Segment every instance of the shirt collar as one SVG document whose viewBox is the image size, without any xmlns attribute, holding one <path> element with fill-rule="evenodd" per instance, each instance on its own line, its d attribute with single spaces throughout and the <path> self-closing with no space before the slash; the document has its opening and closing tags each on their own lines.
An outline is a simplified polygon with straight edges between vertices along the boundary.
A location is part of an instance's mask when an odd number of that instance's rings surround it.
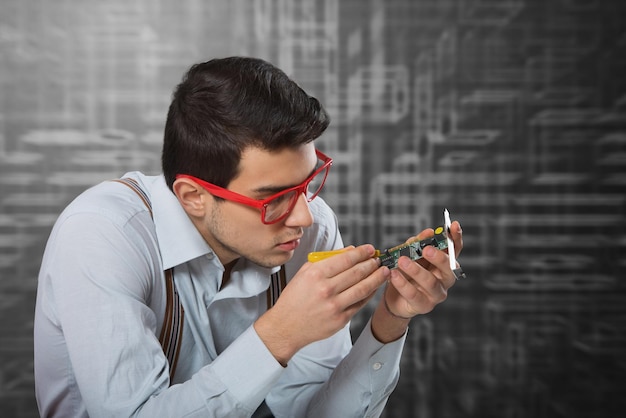
<svg viewBox="0 0 626 418">
<path fill-rule="evenodd" d="M 153 217 L 164 269 L 168 269 L 207 254 L 212 253 L 211 249 L 189 218 L 173 192 L 167 186 L 163 175 L 156 177 L 150 186 L 150 197 L 152 204 Z"/>
<path fill-rule="evenodd" d="M 270 283 L 270 275 L 279 271 L 281 267 L 268 268 L 262 267 L 245 259 L 241 258 L 232 270 L 230 279 L 228 283 L 216 296 L 215 300 L 234 298 L 245 298 L 255 296 L 267 290 Z"/>
</svg>

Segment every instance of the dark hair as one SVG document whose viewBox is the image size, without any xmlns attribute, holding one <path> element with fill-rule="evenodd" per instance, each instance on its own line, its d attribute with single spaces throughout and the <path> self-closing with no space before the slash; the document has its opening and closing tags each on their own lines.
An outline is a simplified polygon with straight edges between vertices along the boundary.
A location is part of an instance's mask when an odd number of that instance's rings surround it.
<svg viewBox="0 0 626 418">
<path fill-rule="evenodd" d="M 166 120 L 162 158 L 162 166 L 167 184 L 171 190 L 176 174 L 188 174 L 223 187 L 227 186 L 236 175 L 243 150 L 250 146 L 272 151 L 301 145 L 313 141 L 324 132 L 330 121 L 319 101 L 306 93 L 282 71 L 271 64 L 260 59 L 241 57 L 229 57 L 192 65 L 174 92 Z"/>
</svg>

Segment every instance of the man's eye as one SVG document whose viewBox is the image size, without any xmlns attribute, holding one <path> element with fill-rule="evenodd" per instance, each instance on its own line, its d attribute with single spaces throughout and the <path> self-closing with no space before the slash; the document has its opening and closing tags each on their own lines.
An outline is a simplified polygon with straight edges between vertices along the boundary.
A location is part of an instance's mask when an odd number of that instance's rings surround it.
<svg viewBox="0 0 626 418">
<path fill-rule="evenodd" d="M 271 200 L 270 204 L 274 205 L 278 205 L 284 202 L 289 200 L 290 194 L 291 193 L 286 193 Z"/>
</svg>

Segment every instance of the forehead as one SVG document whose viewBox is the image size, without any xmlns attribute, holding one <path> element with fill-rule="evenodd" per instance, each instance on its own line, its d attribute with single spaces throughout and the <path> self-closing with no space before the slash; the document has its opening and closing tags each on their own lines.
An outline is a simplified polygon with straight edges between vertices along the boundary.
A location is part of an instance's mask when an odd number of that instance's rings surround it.
<svg viewBox="0 0 626 418">
<path fill-rule="evenodd" d="M 254 147 L 248 147 L 243 151 L 239 166 L 239 172 L 236 178 L 230 183 L 229 188 L 235 191 L 235 187 L 248 191 L 266 187 L 287 188 L 301 183 L 309 176 L 316 165 L 317 161 L 314 144 L 310 143 L 293 148 L 286 148 L 276 151 L 270 151 Z"/>
</svg>

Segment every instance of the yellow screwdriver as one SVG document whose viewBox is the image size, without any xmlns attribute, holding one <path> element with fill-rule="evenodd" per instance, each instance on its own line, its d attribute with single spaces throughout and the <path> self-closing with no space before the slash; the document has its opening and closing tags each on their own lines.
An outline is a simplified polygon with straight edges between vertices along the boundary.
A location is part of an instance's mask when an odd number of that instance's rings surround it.
<svg viewBox="0 0 626 418">
<path fill-rule="evenodd" d="M 401 255 L 407 256 L 413 260 L 416 260 L 422 257 L 422 251 L 425 246 L 431 245 L 441 250 L 448 248 L 447 236 L 444 227 L 440 226 L 434 229 L 434 235 L 421 240 L 413 240 L 399 245 L 386 250 L 376 250 L 373 257 L 377 257 L 381 259 L 382 265 L 391 268 L 397 267 L 397 261 Z M 346 248 L 335 250 L 308 253 L 308 262 L 317 262 L 349 250 L 351 248 Z"/>
</svg>

